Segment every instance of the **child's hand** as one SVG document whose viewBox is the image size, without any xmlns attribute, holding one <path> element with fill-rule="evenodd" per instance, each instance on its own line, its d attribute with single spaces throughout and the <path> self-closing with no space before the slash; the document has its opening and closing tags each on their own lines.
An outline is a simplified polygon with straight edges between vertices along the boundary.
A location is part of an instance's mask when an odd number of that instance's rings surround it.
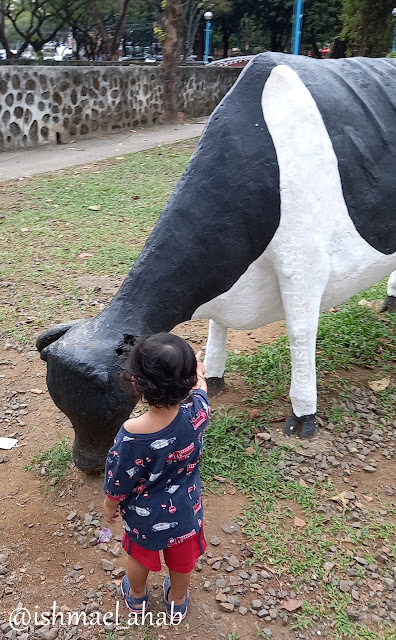
<svg viewBox="0 0 396 640">
<path fill-rule="evenodd" d="M 106 497 L 103 504 L 104 516 L 108 523 L 115 523 L 116 519 L 120 514 L 119 503 L 113 500 L 110 500 Z"/>
<path fill-rule="evenodd" d="M 197 365 L 197 375 L 201 377 L 204 377 L 205 373 L 205 366 L 203 362 L 201 360 L 202 354 L 202 350 L 200 350 L 200 351 L 196 353 Z"/>
</svg>

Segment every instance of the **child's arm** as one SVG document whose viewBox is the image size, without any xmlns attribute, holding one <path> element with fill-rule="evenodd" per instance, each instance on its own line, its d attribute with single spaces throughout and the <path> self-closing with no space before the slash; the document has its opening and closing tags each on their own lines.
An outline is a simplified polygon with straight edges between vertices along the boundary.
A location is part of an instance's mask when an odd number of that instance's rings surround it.
<svg viewBox="0 0 396 640">
<path fill-rule="evenodd" d="M 201 361 L 202 351 L 200 351 L 196 354 L 197 364 L 197 383 L 195 387 L 192 389 L 201 389 L 205 391 L 207 394 L 207 384 L 206 379 L 204 375 L 205 373 L 205 367 L 203 362 Z"/>
</svg>

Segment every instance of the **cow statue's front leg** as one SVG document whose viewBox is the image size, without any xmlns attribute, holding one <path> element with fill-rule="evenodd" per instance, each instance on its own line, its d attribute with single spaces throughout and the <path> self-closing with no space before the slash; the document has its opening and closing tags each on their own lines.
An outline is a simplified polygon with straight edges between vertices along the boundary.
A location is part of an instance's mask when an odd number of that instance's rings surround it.
<svg viewBox="0 0 396 640">
<path fill-rule="evenodd" d="M 316 370 L 315 356 L 317 332 L 321 300 L 328 275 L 328 269 L 325 259 L 320 269 L 316 271 L 317 280 L 314 284 L 309 276 L 310 270 L 303 267 L 299 274 L 297 271 L 291 276 L 279 278 L 281 292 L 285 315 L 290 346 L 292 367 L 290 395 L 293 411 L 285 424 L 283 433 L 289 436 L 296 433 L 302 438 L 312 438 L 315 434 L 317 426 L 316 415 L 317 403 Z M 298 257 L 303 261 L 303 250 Z"/>
<path fill-rule="evenodd" d="M 383 312 L 387 311 L 391 313 L 396 313 L 396 271 L 393 271 L 390 276 L 388 280 L 387 289 L 387 296 L 380 308 L 380 311 Z"/>
<path fill-rule="evenodd" d="M 209 330 L 204 362 L 206 370 L 205 376 L 207 380 L 209 396 L 213 396 L 225 389 L 224 375 L 226 359 L 226 349 L 227 327 L 211 320 L 209 322 Z"/>
</svg>

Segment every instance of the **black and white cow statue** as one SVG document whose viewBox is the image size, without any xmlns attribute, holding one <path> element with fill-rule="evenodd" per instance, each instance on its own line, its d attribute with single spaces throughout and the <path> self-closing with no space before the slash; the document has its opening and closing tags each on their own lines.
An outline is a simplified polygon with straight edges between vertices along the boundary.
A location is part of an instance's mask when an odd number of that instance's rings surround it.
<svg viewBox="0 0 396 640">
<path fill-rule="evenodd" d="M 225 365 L 227 328 L 253 329 L 285 318 L 292 356 L 291 400 L 293 411 L 285 426 L 286 435 L 298 431 L 303 438 L 315 435 L 317 402 L 315 364 L 315 344 L 320 311 L 329 309 L 390 274 L 396 265 L 396 59 L 312 60 L 308 58 L 267 52 L 254 58 L 213 113 L 185 171 L 163 211 L 137 262 L 109 305 L 94 319 L 56 326 L 40 336 L 37 345 L 47 365 L 47 384 L 54 402 L 69 417 L 76 432 L 73 455 L 78 468 L 85 470 L 101 469 L 116 431 L 132 410 L 131 400 L 118 383 L 126 349 L 142 334 L 171 330 L 175 325 L 192 318 L 211 319 L 205 362 L 208 379 L 222 383 Z M 394 277 L 387 295 L 396 295 L 396 282 Z"/>
</svg>

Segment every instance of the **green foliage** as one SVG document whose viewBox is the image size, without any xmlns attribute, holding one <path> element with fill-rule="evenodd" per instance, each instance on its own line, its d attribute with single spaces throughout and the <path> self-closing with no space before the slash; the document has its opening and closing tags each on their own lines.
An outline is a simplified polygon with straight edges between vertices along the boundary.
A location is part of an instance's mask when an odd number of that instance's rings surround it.
<svg viewBox="0 0 396 640">
<path fill-rule="evenodd" d="M 380 2 L 372 2 L 372 0 L 342 0 L 343 7 L 342 16 L 343 29 L 342 33 L 342 37 L 347 41 L 349 54 L 376 57 L 381 57 L 386 55 L 392 40 L 392 11 L 394 7 L 394 0 L 383 0 Z"/>
</svg>

